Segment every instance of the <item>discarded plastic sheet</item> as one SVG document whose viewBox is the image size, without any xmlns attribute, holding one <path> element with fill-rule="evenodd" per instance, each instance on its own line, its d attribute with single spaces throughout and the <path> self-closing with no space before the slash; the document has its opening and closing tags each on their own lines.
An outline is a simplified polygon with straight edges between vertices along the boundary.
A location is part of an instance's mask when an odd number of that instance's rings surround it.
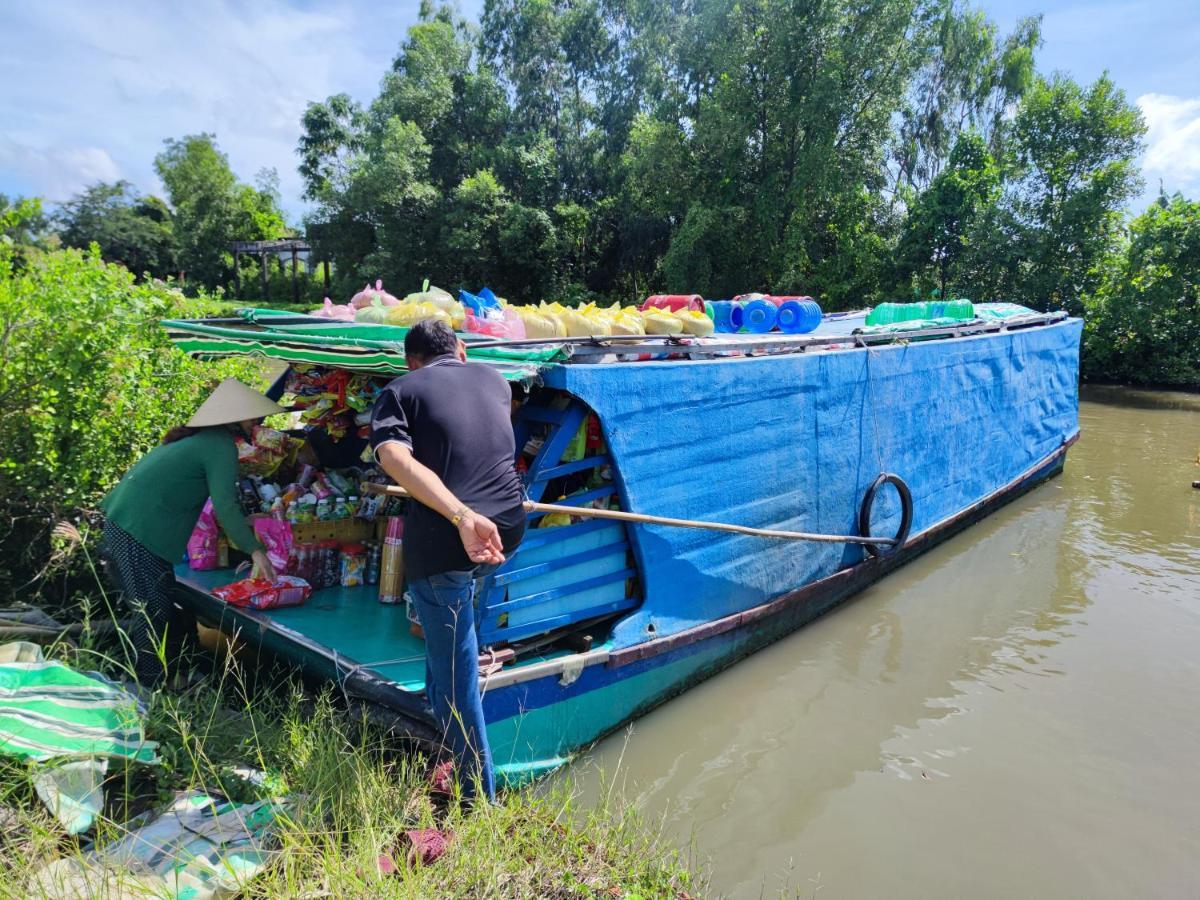
<svg viewBox="0 0 1200 900">
<path fill-rule="evenodd" d="M 118 840 L 74 858 L 56 860 L 39 871 L 27 889 L 36 896 L 68 899 L 83 896 L 139 896 L 215 900 L 237 896 L 257 874 L 261 873 L 278 853 L 274 840 L 279 818 L 291 808 L 288 800 L 269 799 L 247 804 L 234 803 L 219 795 L 197 790 L 177 794 L 171 804 L 161 811 L 133 820 Z"/>
<path fill-rule="evenodd" d="M 135 696 L 97 673 L 80 673 L 60 662 L 45 659 L 40 646 L 27 642 L 0 644 L 0 752 L 39 765 L 33 779 L 37 794 L 70 834 L 86 832 L 103 806 L 103 781 L 109 757 L 147 763 L 157 763 L 155 742 L 145 740 L 142 721 L 145 711 Z"/>
</svg>

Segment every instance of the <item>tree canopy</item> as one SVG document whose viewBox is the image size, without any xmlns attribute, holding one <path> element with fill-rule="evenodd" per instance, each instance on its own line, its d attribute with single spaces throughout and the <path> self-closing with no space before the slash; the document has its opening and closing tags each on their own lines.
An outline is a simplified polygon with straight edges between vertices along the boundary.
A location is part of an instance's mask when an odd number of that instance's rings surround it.
<svg viewBox="0 0 1200 900">
<path fill-rule="evenodd" d="M 485 0 L 478 24 L 427 0 L 368 102 L 338 93 L 305 109 L 297 151 L 310 238 L 320 259 L 333 260 L 337 297 L 378 278 L 405 292 L 428 278 L 448 288 L 489 286 L 516 301 L 638 300 L 655 291 L 687 291 L 717 298 L 754 290 L 811 294 L 830 310 L 939 294 L 1096 313 L 1108 328 L 1125 321 L 1119 305 L 1146 288 L 1128 268 L 1135 250 L 1170 230 L 1159 221 L 1168 208 L 1177 220 L 1192 214 L 1171 200 L 1130 226 L 1126 208 L 1142 186 L 1136 163 L 1145 129 L 1140 113 L 1106 74 L 1089 84 L 1036 70 L 1042 22 L 1025 17 L 1008 33 L 963 0 Z M 62 241 L 76 247 L 96 242 L 106 257 L 152 275 L 182 270 L 191 286 L 226 287 L 234 277 L 229 242 L 287 236 L 274 172 L 261 173 L 253 185 L 239 180 L 211 133 L 169 139 L 154 163 L 166 189 L 165 203 L 122 184 L 91 186 L 55 215 Z M 243 278 L 257 284 L 257 262 L 243 259 Z M 268 296 L 286 296 L 281 277 L 269 279 Z"/>
</svg>

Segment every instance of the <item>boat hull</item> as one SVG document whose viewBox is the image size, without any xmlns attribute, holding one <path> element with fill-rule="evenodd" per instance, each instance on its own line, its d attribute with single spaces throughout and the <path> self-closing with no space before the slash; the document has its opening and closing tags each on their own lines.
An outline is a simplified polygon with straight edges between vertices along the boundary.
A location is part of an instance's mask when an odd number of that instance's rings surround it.
<svg viewBox="0 0 1200 900">
<path fill-rule="evenodd" d="M 848 600 L 894 570 L 1061 472 L 1073 437 L 1056 452 L 1014 481 L 964 511 L 912 537 L 900 551 L 888 556 L 871 559 L 779 597 L 766 604 L 670 637 L 614 652 L 574 673 L 569 665 L 530 681 L 489 688 L 485 697 L 489 736 L 498 773 L 506 783 L 518 784 L 558 767 L 579 751 L 691 687 L 794 631 Z"/>
<path fill-rule="evenodd" d="M 821 615 L 893 570 L 1060 471 L 1077 432 L 1078 319 L 1042 327 L 880 348 L 843 348 L 820 353 L 693 361 L 661 360 L 611 365 L 565 364 L 545 373 L 546 385 L 582 403 L 599 417 L 615 481 L 603 493 L 617 493 L 623 510 L 828 534 L 856 533 L 861 498 L 882 470 L 900 474 L 913 490 L 913 533 L 899 549 L 875 558 L 842 543 L 805 544 L 650 525 L 631 527 L 629 549 L 618 548 L 609 581 L 638 585 L 621 598 L 632 601 L 598 633 L 603 644 L 582 654 L 555 651 L 508 666 L 485 681 L 484 707 L 498 773 L 511 784 L 536 777 L 654 706 Z M 241 631 L 274 654 L 392 716 L 403 731 L 436 738 L 418 674 L 424 648 L 398 648 L 408 623 L 345 598 L 272 614 L 230 609 L 212 596 L 200 578 L 182 573 L 183 598 L 204 620 Z M 871 519 L 871 534 L 893 534 L 902 512 L 889 491 Z M 337 642 L 333 630 L 342 620 L 360 629 Z M 613 550 L 577 547 L 577 559 Z M 575 611 L 567 624 L 593 618 Z M 549 535 L 531 531 L 530 546 Z"/>
</svg>

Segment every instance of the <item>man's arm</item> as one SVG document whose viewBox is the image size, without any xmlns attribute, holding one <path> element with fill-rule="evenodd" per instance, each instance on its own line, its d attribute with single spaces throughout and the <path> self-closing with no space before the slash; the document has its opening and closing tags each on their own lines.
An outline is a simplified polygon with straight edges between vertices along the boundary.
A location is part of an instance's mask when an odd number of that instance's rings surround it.
<svg viewBox="0 0 1200 900">
<path fill-rule="evenodd" d="M 487 518 L 472 511 L 459 501 L 434 472 L 415 459 L 410 448 L 399 440 L 390 440 L 376 446 L 376 457 L 383 470 L 416 500 L 451 521 L 458 515 L 457 528 L 469 557 L 474 562 L 482 564 L 498 564 L 504 562 L 503 545 L 496 525 Z"/>
</svg>

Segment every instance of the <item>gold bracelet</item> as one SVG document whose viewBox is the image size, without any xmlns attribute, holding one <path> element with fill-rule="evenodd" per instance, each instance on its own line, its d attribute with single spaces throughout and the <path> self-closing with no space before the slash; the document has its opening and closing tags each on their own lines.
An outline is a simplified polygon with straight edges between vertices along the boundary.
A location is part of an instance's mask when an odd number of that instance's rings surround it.
<svg viewBox="0 0 1200 900">
<path fill-rule="evenodd" d="M 472 511 L 466 506 L 462 506 L 451 518 L 451 524 L 457 528 L 464 517 Z"/>
</svg>

